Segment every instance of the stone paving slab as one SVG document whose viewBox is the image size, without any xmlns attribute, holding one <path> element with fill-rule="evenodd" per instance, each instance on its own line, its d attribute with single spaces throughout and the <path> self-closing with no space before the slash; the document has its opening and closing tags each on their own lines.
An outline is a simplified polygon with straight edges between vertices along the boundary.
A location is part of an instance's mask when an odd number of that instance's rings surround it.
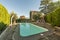
<svg viewBox="0 0 60 40">
<path fill-rule="evenodd" d="M 2 34 L 0 36 L 0 40 L 12 40 L 12 36 L 14 32 L 15 26 L 11 26 L 13 27 L 7 27 L 6 30 L 4 30 Z"/>
<path fill-rule="evenodd" d="M 20 28 L 19 29 L 20 25 L 14 26 L 10 28 L 11 27 L 7 28 L 8 29 L 5 34 L 4 34 L 5 36 L 3 36 L 3 38 L 1 38 L 1 36 L 0 36 L 0 40 L 44 40 L 44 39 L 40 39 L 43 38 L 44 35 L 46 37 L 49 35 L 49 37 L 48 38 L 50 38 L 51 37 L 51 39 L 48 39 L 51 40 L 52 39 L 52 37 L 55 38 L 54 36 L 51 36 L 51 34 L 54 32 L 51 30 L 45 33 L 41 33 L 41 34 L 33 35 L 28 37 L 21 37 L 19 32 L 20 32 Z M 60 36 L 55 36 L 58 37 L 55 39 L 60 40 L 59 38 Z M 44 34 L 42 37 L 41 34 Z M 7 34 L 7 35 L 6 35 Z M 6 37 L 5 37 L 6 36 Z M 57 38 L 58 38 L 58 39 Z"/>
</svg>

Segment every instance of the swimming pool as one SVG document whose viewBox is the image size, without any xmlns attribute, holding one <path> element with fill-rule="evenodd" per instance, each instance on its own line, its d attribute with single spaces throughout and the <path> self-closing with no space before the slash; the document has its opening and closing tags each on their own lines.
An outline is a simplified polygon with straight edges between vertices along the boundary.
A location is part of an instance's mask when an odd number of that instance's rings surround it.
<svg viewBox="0 0 60 40">
<path fill-rule="evenodd" d="M 41 33 L 48 31 L 48 29 L 41 27 L 38 26 L 30 23 L 20 23 L 20 36 L 24 37 L 33 35 Z"/>
</svg>

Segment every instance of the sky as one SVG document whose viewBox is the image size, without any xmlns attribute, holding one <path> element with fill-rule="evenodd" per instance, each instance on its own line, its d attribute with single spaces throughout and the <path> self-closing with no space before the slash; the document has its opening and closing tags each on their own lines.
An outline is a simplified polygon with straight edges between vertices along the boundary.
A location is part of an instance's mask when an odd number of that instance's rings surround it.
<svg viewBox="0 0 60 40">
<path fill-rule="evenodd" d="M 23 15 L 29 18 L 30 14 L 29 16 L 31 10 L 32 11 L 39 11 L 40 3 L 41 0 L 0 0 L 0 4 L 2 4 L 8 11 L 10 14 L 13 10 L 18 16 L 19 17 Z M 54 0 L 54 1 L 55 1 L 56 0 Z"/>
<path fill-rule="evenodd" d="M 30 11 L 39 11 L 40 4 L 40 0 L 0 0 L 0 4 L 2 4 L 8 11 L 10 14 L 13 10 L 18 16 L 22 16 L 23 15 L 29 18 Z"/>
</svg>

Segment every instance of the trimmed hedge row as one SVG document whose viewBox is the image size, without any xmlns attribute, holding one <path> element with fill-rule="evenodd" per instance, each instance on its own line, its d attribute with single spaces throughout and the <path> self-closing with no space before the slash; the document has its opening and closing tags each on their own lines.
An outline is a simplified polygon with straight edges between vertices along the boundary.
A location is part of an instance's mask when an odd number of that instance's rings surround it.
<svg viewBox="0 0 60 40">
<path fill-rule="evenodd" d="M 4 22 L 2 23 L 9 25 L 10 23 L 10 15 L 6 9 L 1 3 L 0 6 L 0 22 Z"/>
<path fill-rule="evenodd" d="M 47 22 L 53 25 L 54 26 L 60 26 L 60 8 L 57 8 L 56 10 L 46 15 L 45 18 L 46 22 Z"/>
</svg>

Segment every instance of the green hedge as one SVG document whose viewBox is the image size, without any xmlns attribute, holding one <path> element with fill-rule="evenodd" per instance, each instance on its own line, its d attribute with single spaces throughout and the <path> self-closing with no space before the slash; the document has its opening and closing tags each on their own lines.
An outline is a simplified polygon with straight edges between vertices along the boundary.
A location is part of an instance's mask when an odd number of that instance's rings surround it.
<svg viewBox="0 0 60 40">
<path fill-rule="evenodd" d="M 46 22 L 50 23 L 54 26 L 60 26 L 60 8 L 57 8 L 56 10 L 48 14 L 47 14 L 45 18 Z"/>
<path fill-rule="evenodd" d="M 7 25 L 2 22 L 0 22 L 0 33 L 4 30 L 6 29 Z"/>
<path fill-rule="evenodd" d="M 16 22 L 19 23 L 30 22 L 30 19 L 17 19 Z"/>
<path fill-rule="evenodd" d="M 0 5 L 0 22 L 2 22 L 8 25 L 10 24 L 10 15 L 6 9 L 1 3 Z"/>
</svg>

